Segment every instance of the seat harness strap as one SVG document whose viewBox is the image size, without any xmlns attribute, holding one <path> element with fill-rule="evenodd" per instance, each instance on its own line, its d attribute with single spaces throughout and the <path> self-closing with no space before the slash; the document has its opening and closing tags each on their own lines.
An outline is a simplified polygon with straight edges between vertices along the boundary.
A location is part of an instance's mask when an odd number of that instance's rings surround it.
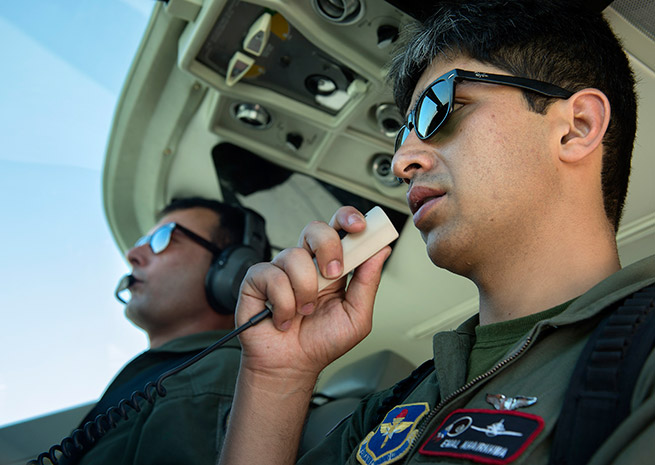
<svg viewBox="0 0 655 465">
<path fill-rule="evenodd" d="M 585 464 L 603 443 L 629 414 L 633 392 L 642 367 L 655 344 L 655 283 L 636 292 L 614 306 L 615 310 L 603 319 L 590 337 L 579 358 L 572 375 L 555 431 L 550 460 L 550 465 L 576 465 Z"/>
</svg>

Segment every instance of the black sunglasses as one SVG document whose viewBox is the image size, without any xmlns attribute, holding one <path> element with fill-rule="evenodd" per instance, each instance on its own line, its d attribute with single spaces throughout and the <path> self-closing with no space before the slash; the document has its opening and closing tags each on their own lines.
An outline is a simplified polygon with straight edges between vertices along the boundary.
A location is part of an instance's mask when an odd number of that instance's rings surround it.
<svg viewBox="0 0 655 465">
<path fill-rule="evenodd" d="M 406 122 L 400 129 L 396 138 L 394 151 L 398 150 L 413 129 L 421 140 L 425 140 L 433 136 L 447 119 L 452 110 L 452 105 L 455 95 L 455 83 L 462 80 L 477 81 L 522 88 L 549 97 L 567 99 L 574 93 L 557 86 L 541 81 L 519 77 L 467 71 L 459 69 L 453 69 L 435 80 L 423 91 L 409 115 Z"/>
<path fill-rule="evenodd" d="M 156 229 L 152 234 L 144 236 L 137 240 L 134 247 L 139 247 L 147 243 L 154 254 L 158 254 L 164 251 L 170 243 L 171 238 L 174 231 L 178 230 L 183 233 L 192 240 L 203 247 L 208 250 L 214 255 L 218 255 L 221 251 L 217 246 L 181 225 L 174 222 L 170 222 Z"/>
</svg>

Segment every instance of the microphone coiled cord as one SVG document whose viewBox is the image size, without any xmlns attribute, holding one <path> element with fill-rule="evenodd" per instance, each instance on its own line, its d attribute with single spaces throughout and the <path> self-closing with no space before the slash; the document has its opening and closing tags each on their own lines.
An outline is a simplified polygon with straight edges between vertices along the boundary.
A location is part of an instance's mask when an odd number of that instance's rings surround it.
<svg viewBox="0 0 655 465">
<path fill-rule="evenodd" d="M 167 378 L 176 374 L 200 360 L 248 328 L 260 322 L 272 314 L 271 310 L 267 308 L 239 327 L 229 333 L 207 348 L 163 374 L 154 382 L 150 381 L 144 386 L 143 391 L 134 391 L 129 399 L 122 399 L 117 406 L 110 407 L 105 413 L 99 415 L 93 420 L 87 422 L 80 428 L 75 429 L 71 434 L 63 439 L 60 444 L 54 445 L 46 452 L 41 453 L 36 459 L 29 461 L 26 465 L 46 465 L 46 460 L 53 465 L 58 465 L 62 457 L 68 459 L 72 459 L 76 462 L 100 439 L 109 431 L 114 428 L 120 419 L 127 420 L 129 409 L 140 412 L 142 407 L 139 403 L 139 397 L 152 404 L 157 396 L 162 397 L 166 396 L 166 390 L 162 384 Z"/>
</svg>

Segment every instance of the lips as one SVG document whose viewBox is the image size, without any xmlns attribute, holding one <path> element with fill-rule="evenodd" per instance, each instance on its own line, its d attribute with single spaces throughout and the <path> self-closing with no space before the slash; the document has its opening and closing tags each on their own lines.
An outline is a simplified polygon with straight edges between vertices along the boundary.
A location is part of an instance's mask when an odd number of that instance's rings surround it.
<svg viewBox="0 0 655 465">
<path fill-rule="evenodd" d="M 129 275 L 129 283 L 128 288 L 130 288 L 134 286 L 136 284 L 138 284 L 142 282 L 142 280 L 136 277 L 132 274 L 133 275 Z"/>
<path fill-rule="evenodd" d="M 415 214 L 423 205 L 431 200 L 441 197 L 446 194 L 445 190 L 431 188 L 420 186 L 414 186 L 407 192 L 407 201 L 412 214 Z"/>
</svg>

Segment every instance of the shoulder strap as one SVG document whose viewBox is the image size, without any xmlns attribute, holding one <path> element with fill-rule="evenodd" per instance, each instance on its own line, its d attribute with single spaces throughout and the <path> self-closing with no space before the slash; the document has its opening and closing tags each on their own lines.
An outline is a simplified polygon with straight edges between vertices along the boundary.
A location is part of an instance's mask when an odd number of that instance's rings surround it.
<svg viewBox="0 0 655 465">
<path fill-rule="evenodd" d="M 604 318 L 590 337 L 578 360 L 569 385 L 556 428 L 550 458 L 550 465 L 572 465 L 585 464 L 604 441 L 629 414 L 632 394 L 641 369 L 655 344 L 655 283 L 631 295 L 615 306 L 608 316 Z"/>
</svg>

